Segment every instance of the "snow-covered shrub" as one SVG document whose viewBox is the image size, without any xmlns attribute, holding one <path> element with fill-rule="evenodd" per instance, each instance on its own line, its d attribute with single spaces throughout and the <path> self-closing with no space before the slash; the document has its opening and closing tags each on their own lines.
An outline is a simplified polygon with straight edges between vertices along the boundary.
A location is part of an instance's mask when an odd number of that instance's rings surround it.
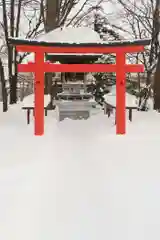
<svg viewBox="0 0 160 240">
<path fill-rule="evenodd" d="M 108 93 L 108 87 L 114 84 L 115 84 L 115 73 L 103 72 L 95 72 L 97 73 L 93 73 L 93 75 L 95 78 L 96 79 L 94 92 L 93 93 L 97 102 L 102 103 L 103 103 L 103 98 L 104 94 Z M 103 55 L 102 57 L 98 59 L 95 63 L 100 64 L 115 64 L 115 56 L 111 55 Z"/>
</svg>

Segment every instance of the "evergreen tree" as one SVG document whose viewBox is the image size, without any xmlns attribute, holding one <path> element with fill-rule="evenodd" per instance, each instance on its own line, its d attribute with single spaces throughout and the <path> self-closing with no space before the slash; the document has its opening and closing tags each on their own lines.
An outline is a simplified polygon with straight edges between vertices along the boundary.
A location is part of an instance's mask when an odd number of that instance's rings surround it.
<svg viewBox="0 0 160 240">
<path fill-rule="evenodd" d="M 104 100 L 104 94 L 108 93 L 108 86 L 115 84 L 115 73 L 101 72 L 97 73 L 93 73 L 94 78 L 95 76 L 96 82 L 95 88 L 93 93 L 95 97 L 96 101 L 102 105 Z M 97 8 L 94 14 L 94 30 L 98 33 L 99 33 L 101 39 L 105 41 L 107 39 L 111 40 L 119 39 L 119 35 L 111 28 L 106 17 L 100 12 L 101 8 Z M 95 63 L 102 64 L 115 64 L 115 56 L 110 54 L 106 55 L 102 55 L 102 57 L 98 59 Z"/>
</svg>

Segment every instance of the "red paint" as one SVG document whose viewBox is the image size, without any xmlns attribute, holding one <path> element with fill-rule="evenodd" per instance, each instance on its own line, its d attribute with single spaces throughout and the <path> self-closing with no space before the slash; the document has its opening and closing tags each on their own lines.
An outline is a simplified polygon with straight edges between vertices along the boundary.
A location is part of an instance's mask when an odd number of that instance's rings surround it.
<svg viewBox="0 0 160 240">
<path fill-rule="evenodd" d="M 44 63 L 43 68 L 45 73 L 46 72 L 116 72 L 117 66 L 119 65 L 101 64 L 58 64 Z M 18 71 L 21 72 L 34 72 L 35 70 L 36 64 L 34 63 L 29 63 L 27 64 L 19 64 L 18 67 Z M 139 65 L 133 64 L 135 65 L 123 65 L 125 72 L 142 72 L 144 71 L 144 67 L 143 65 Z"/>
<path fill-rule="evenodd" d="M 44 53 L 42 52 L 37 52 L 35 55 L 35 66 L 34 70 L 35 74 L 35 85 L 34 83 L 35 91 L 35 135 L 43 135 L 44 133 L 44 70 L 43 66 L 44 62 Z"/>
<path fill-rule="evenodd" d="M 96 47 L 74 47 L 70 46 L 66 47 L 56 47 L 34 46 L 30 45 L 24 46 L 26 45 L 19 45 L 21 46 L 16 46 L 17 51 L 22 52 L 37 52 L 60 53 L 83 53 L 81 54 L 89 53 L 93 53 L 91 54 L 98 53 L 124 53 L 122 52 L 128 53 L 139 52 L 144 51 L 144 46 L 122 46 L 118 47 L 116 46 L 108 47 L 104 46 Z"/>
<path fill-rule="evenodd" d="M 126 124 L 126 120 L 125 113 L 126 115 L 125 106 L 126 106 L 125 101 L 126 80 L 125 78 L 126 72 L 124 68 L 125 62 L 125 53 L 121 54 L 118 53 L 116 56 L 116 62 L 117 66 L 116 75 L 116 133 L 119 134 L 125 134 L 126 129 L 125 128 Z"/>
<path fill-rule="evenodd" d="M 117 94 L 116 101 L 116 134 L 125 134 L 126 130 L 125 115 L 126 111 L 125 104 L 125 87 L 126 83 L 125 74 L 128 72 L 143 72 L 144 70 L 143 65 L 129 65 L 125 64 L 125 54 L 127 53 L 144 51 L 144 46 L 122 46 L 108 47 L 104 46 L 96 47 L 72 47 L 72 45 L 69 47 L 53 47 L 33 46 L 16 46 L 17 51 L 24 52 L 35 52 L 35 63 L 21 64 L 18 65 L 18 72 L 35 72 L 35 135 L 43 135 L 44 131 L 44 72 L 116 72 L 116 90 Z M 51 53 L 116 53 L 116 65 L 104 64 L 53 64 L 44 62 L 44 53 Z"/>
</svg>

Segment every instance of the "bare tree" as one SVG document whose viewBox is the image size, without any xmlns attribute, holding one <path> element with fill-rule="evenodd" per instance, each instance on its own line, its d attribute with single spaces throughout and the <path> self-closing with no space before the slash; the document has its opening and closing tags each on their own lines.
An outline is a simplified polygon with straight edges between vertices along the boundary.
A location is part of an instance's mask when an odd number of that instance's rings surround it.
<svg viewBox="0 0 160 240">
<path fill-rule="evenodd" d="M 146 96 L 144 99 L 144 103 L 143 105 L 145 109 L 146 107 L 147 101 L 150 95 L 151 89 L 153 85 L 154 97 L 154 109 L 156 110 L 160 110 L 160 83 L 159 79 L 160 69 L 160 45 L 159 41 L 160 25 L 160 0 L 154 0 L 156 1 L 151 0 L 152 5 L 154 1 L 153 10 L 152 30 L 151 37 L 151 45 L 149 55 L 149 67 L 147 77 L 147 89 L 146 87 L 147 92 Z M 155 71 L 154 78 L 154 80 L 155 81 L 151 82 L 151 76 L 152 76 Z M 155 70 L 156 67 L 156 72 Z"/>
<path fill-rule="evenodd" d="M 125 33 L 127 38 L 136 38 L 134 39 L 151 38 L 151 43 L 149 47 L 147 47 L 145 52 L 140 53 L 132 55 L 132 61 L 138 62 L 142 62 L 145 67 L 145 78 L 143 78 L 143 82 L 145 79 L 145 86 L 141 88 L 141 82 L 140 84 L 141 79 L 138 74 L 137 78 L 139 82 L 140 98 L 139 105 L 140 109 L 147 109 L 146 107 L 148 98 L 151 96 L 151 92 L 152 86 L 154 89 L 154 97 L 159 101 L 158 93 L 160 86 L 158 88 L 158 84 L 157 73 L 155 76 L 155 81 L 153 81 L 154 72 L 157 64 L 157 60 L 159 52 L 159 46 L 158 35 L 160 31 L 160 18 L 159 14 L 160 8 L 160 0 L 127 0 L 129 1 L 121 0 L 111 0 L 111 2 L 117 3 L 119 7 L 119 13 L 117 13 L 117 18 L 119 17 L 121 24 L 114 23 L 118 30 L 120 26 L 124 25 L 120 30 L 125 30 L 124 35 Z M 157 71 L 159 71 L 158 66 L 157 67 Z M 153 86 L 154 83 L 154 88 Z"/>
<path fill-rule="evenodd" d="M 40 3 L 38 1 L 31 5 L 29 6 L 33 6 L 32 11 L 34 13 L 33 16 L 28 16 L 27 11 L 27 9 L 25 12 L 25 7 L 32 3 L 30 1 L 30 3 L 25 0 L 2 0 L 1 5 L 2 3 L 3 13 L 3 23 L 2 21 L 1 25 L 3 28 L 4 33 L 5 37 L 6 47 L 8 58 L 8 73 L 10 89 L 10 104 L 13 104 L 17 102 L 17 78 L 18 80 L 17 64 L 22 60 L 25 55 L 18 58 L 17 52 L 16 52 L 15 48 L 8 43 L 8 38 L 11 37 L 19 37 L 21 30 L 20 28 L 22 15 L 26 17 L 26 21 L 25 24 L 28 23 L 28 31 L 25 35 L 27 38 L 35 36 L 42 22 L 42 5 L 43 0 Z M 37 22 L 35 23 L 33 28 L 32 20 L 35 13 L 35 15 L 36 21 L 35 19 L 33 20 Z M 36 11 L 36 8 L 38 4 L 40 4 L 38 11 Z M 39 15 L 38 17 L 36 16 Z"/>
<path fill-rule="evenodd" d="M 8 101 L 7 101 L 8 99 L 6 87 L 6 83 L 4 73 L 4 69 L 1 59 L 0 60 L 0 81 L 2 94 L 3 106 L 3 112 L 6 112 L 8 109 Z"/>
<path fill-rule="evenodd" d="M 156 0 L 156 5 L 154 17 L 153 32 L 154 33 L 153 35 L 152 42 L 154 47 L 153 50 L 158 53 L 156 54 L 158 55 L 157 58 L 158 58 L 157 63 L 154 79 L 154 109 L 160 111 L 160 42 L 159 44 L 160 38 L 159 40 L 160 32 L 160 0 Z"/>
<path fill-rule="evenodd" d="M 80 1 L 76 0 L 46 0 L 46 5 L 45 9 L 46 9 L 44 18 L 45 28 L 46 32 L 50 31 L 58 27 L 65 26 L 73 25 L 75 26 L 79 22 L 83 15 L 87 14 L 92 11 L 93 11 L 96 6 L 100 6 L 104 1 L 105 0 L 100 0 L 96 1 L 92 0 L 86 0 L 80 4 Z M 77 7 L 78 3 L 80 5 Z"/>
<path fill-rule="evenodd" d="M 158 47 L 156 37 L 157 26 L 156 25 L 157 20 L 156 19 L 156 13 L 155 9 L 158 7 L 156 5 L 158 0 L 127 0 L 129 1 L 121 0 L 111 0 L 111 2 L 117 3 L 120 8 L 119 13 L 116 13 L 117 18 L 121 25 L 119 24 L 115 23 L 115 27 L 120 30 L 122 33 L 124 29 L 124 35 L 128 38 L 142 39 L 143 38 L 150 38 L 152 39 L 151 46 L 147 48 L 145 52 L 143 53 L 138 54 L 138 60 L 144 64 L 147 77 L 146 78 L 146 85 L 150 85 L 152 79 L 151 77 L 155 68 L 155 65 L 158 53 Z M 135 55 L 134 54 L 135 60 L 133 61 L 137 61 L 137 56 Z M 122 26 L 121 30 L 118 25 Z"/>
<path fill-rule="evenodd" d="M 157 65 L 155 74 L 154 79 L 154 109 L 160 111 L 160 53 L 159 53 Z"/>
<path fill-rule="evenodd" d="M 44 22 L 45 30 L 46 33 L 52 30 L 53 30 L 58 27 L 59 21 L 59 4 L 60 4 L 59 0 L 47 0 L 46 3 L 46 18 L 44 18 Z M 51 92 L 52 78 L 53 74 L 51 73 L 45 73 L 45 88 L 44 90 L 45 94 L 52 94 Z"/>
</svg>

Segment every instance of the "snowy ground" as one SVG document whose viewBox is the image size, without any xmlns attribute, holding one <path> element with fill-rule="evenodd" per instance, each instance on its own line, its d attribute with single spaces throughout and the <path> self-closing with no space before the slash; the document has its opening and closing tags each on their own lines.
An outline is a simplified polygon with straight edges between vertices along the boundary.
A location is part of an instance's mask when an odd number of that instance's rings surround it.
<svg viewBox="0 0 160 240">
<path fill-rule="evenodd" d="M 160 164 L 159 157 L 160 115 L 154 112 L 144 113 L 134 112 L 133 117 L 133 123 L 128 123 L 126 136 L 116 136 L 113 121 L 102 114 L 95 115 L 88 121 L 74 121 L 68 120 L 58 123 L 54 117 L 54 113 L 45 119 L 45 137 L 33 137 L 33 125 L 27 126 L 25 114 L 17 106 L 11 108 L 7 114 L 0 113 L 0 131 L 1 135 L 0 156 L 0 239 L 5 240 L 54 240 L 145 240 L 160 240 Z"/>
</svg>

